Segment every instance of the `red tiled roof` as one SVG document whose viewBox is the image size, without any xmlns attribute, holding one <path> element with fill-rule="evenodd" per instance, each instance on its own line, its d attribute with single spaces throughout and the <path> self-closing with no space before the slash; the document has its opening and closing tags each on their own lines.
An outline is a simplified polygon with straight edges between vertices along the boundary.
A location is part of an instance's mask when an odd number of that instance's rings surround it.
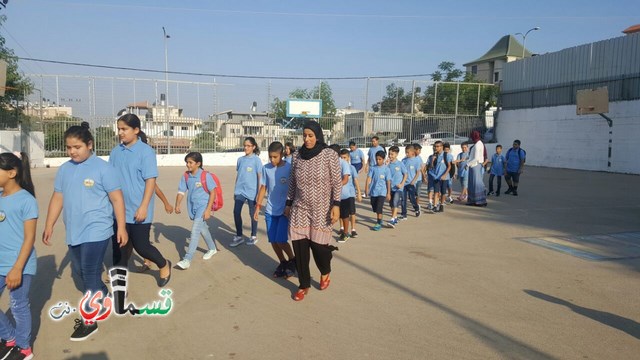
<svg viewBox="0 0 640 360">
<path fill-rule="evenodd" d="M 626 34 L 630 34 L 638 32 L 640 32 L 640 24 L 635 25 L 631 26 L 624 30 L 622 32 Z"/>
</svg>

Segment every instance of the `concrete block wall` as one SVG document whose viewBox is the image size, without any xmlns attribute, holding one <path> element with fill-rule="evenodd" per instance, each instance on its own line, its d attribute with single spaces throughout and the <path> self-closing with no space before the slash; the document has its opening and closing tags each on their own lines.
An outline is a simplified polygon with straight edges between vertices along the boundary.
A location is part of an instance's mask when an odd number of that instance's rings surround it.
<svg viewBox="0 0 640 360">
<path fill-rule="evenodd" d="M 521 139 L 523 149 L 527 150 L 527 165 L 625 173 L 640 174 L 640 101 L 610 102 L 608 115 L 613 121 L 611 168 L 607 167 L 608 157 L 609 128 L 605 119 L 598 115 L 576 115 L 576 105 L 541 108 L 500 111 L 495 132 L 498 140 L 505 148 L 511 147 L 513 139 Z"/>
</svg>

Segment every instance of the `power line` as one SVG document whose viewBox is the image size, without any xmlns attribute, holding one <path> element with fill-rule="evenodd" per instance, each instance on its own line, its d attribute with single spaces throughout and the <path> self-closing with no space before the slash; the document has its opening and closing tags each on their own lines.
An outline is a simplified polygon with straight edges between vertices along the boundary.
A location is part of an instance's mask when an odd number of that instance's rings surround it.
<svg viewBox="0 0 640 360">
<path fill-rule="evenodd" d="M 238 75 L 205 73 L 173 71 L 168 71 L 167 74 L 180 75 L 201 76 L 227 78 L 254 79 L 292 80 L 357 80 L 374 79 L 405 78 L 428 77 L 433 74 L 410 74 L 400 75 L 378 76 L 331 77 L 303 77 L 279 76 Z M 118 70 L 133 71 L 165 74 L 164 70 L 125 67 L 93 64 L 61 61 L 21 57 L 17 57 L 22 60 L 47 63 L 65 65 L 87 67 L 107 69 Z"/>
</svg>

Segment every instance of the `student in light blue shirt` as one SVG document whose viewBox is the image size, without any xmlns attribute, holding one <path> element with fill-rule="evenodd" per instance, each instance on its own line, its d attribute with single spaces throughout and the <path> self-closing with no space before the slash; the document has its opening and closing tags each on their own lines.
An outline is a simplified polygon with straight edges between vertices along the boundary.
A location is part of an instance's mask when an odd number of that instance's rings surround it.
<svg viewBox="0 0 640 360">
<path fill-rule="evenodd" d="M 348 225 L 351 214 L 355 214 L 355 189 L 353 185 L 351 165 L 348 156 L 342 156 L 342 149 L 348 155 L 348 150 L 339 148 L 341 147 L 337 144 L 333 144 L 328 146 L 339 155 L 339 161 L 341 169 L 341 183 L 342 187 L 340 201 L 340 212 L 341 226 L 339 238 L 337 242 L 342 243 L 346 242 L 350 236 Z"/>
<path fill-rule="evenodd" d="M 293 159 L 293 155 L 295 151 L 295 148 L 292 142 L 286 142 L 284 146 L 284 159 L 287 163 L 291 164 Z"/>
<path fill-rule="evenodd" d="M 115 238 L 119 246 L 126 246 L 128 239 L 125 221 L 125 204 L 118 175 L 107 162 L 99 158 L 92 153 L 94 141 L 88 123 L 84 122 L 79 126 L 71 126 L 65 133 L 67 153 L 71 159 L 59 168 L 54 181 L 54 191 L 49 204 L 43 237 L 43 243 L 50 245 L 55 224 L 62 211 L 66 234 L 66 242 L 83 284 L 82 293 L 102 291 L 103 296 L 107 294 L 107 289 L 102 279 L 103 259 L 116 229 Z M 97 323 L 89 325 L 84 322 L 75 328 L 70 340 L 83 340 L 97 330 Z M 114 213 L 116 222 L 114 227 Z"/>
<path fill-rule="evenodd" d="M 231 247 L 235 247 L 245 242 L 243 235 L 241 211 L 245 203 L 248 203 L 251 222 L 251 238 L 247 240 L 246 245 L 254 245 L 258 242 L 257 235 L 257 221 L 252 218 L 255 212 L 256 200 L 262 169 L 262 163 L 258 155 L 260 151 L 254 137 L 246 137 L 244 143 L 244 149 L 245 155 L 238 159 L 236 168 L 237 174 L 234 192 L 234 219 L 236 230 L 236 234 L 230 244 Z"/>
<path fill-rule="evenodd" d="M 216 184 L 211 174 L 203 170 L 202 166 L 203 160 L 202 155 L 198 152 L 191 152 L 185 156 L 187 172 L 181 177 L 176 198 L 175 207 L 176 214 L 181 214 L 181 202 L 186 192 L 187 194 L 187 207 L 189 218 L 193 221 L 188 250 L 182 260 L 175 265 L 184 270 L 188 269 L 195 254 L 201 234 L 209 250 L 203 256 L 203 260 L 208 260 L 218 252 L 206 221 L 210 219 L 213 214 L 212 209 L 215 200 L 216 192 Z"/>
<path fill-rule="evenodd" d="M 502 154 L 502 145 L 498 144 L 496 147 L 496 153 L 492 156 L 490 172 L 489 183 L 489 191 L 487 195 L 491 195 L 500 196 L 500 192 L 501 188 L 502 178 L 506 173 L 506 166 L 507 166 L 505 158 Z M 493 181 L 496 176 L 497 178 L 497 190 L 495 193 L 493 190 Z"/>
<path fill-rule="evenodd" d="M 520 140 L 514 140 L 512 148 L 508 150 L 505 157 L 506 163 L 506 174 L 505 179 L 509 187 L 505 194 L 513 194 L 514 196 L 518 196 L 518 188 L 520 175 L 522 174 L 526 158 L 526 152 L 520 147 L 521 143 Z"/>
<path fill-rule="evenodd" d="M 364 154 L 361 149 L 358 148 L 356 143 L 354 141 L 350 141 L 349 144 L 349 150 L 350 162 L 356 169 L 359 173 L 361 171 L 363 166 L 363 162 L 365 161 Z"/>
<path fill-rule="evenodd" d="M 422 168 L 422 160 L 416 157 L 415 147 L 412 145 L 407 145 L 405 148 L 405 157 L 402 161 L 407 170 L 407 175 L 404 188 L 402 195 L 401 214 L 399 219 L 403 220 L 407 218 L 408 205 L 407 201 L 410 201 L 414 209 L 416 217 L 420 216 L 420 209 L 417 200 L 417 194 L 416 183 L 421 180 L 422 174 L 421 170 Z"/>
<path fill-rule="evenodd" d="M 468 142 L 463 142 L 461 145 L 461 153 L 457 155 L 457 159 L 453 162 L 455 163 L 457 168 L 457 176 L 460 182 L 462 189 L 461 193 L 458 198 L 458 200 L 463 201 L 467 201 L 468 191 L 468 173 L 467 160 L 469 157 L 469 146 Z"/>
<path fill-rule="evenodd" d="M 371 139 L 372 145 L 369 150 L 368 152 L 367 159 L 367 163 L 365 167 L 365 172 L 369 173 L 368 172 L 369 168 L 373 166 L 375 166 L 377 153 L 380 151 L 382 151 L 386 154 L 385 148 L 379 145 L 379 140 L 378 136 L 373 136 Z"/>
<path fill-rule="evenodd" d="M 428 173 L 434 178 L 434 205 L 433 212 L 444 212 L 444 204 L 446 200 L 448 180 L 450 176 L 449 172 L 451 168 L 453 160 L 453 156 L 451 154 L 444 151 L 444 143 L 441 141 L 436 141 L 435 145 L 436 151 L 432 159 L 433 163 Z"/>
<path fill-rule="evenodd" d="M 397 217 L 399 208 L 402 206 L 403 192 L 408 175 L 408 172 L 403 162 L 397 160 L 399 149 L 396 145 L 389 148 L 389 162 L 388 166 L 391 173 L 391 199 L 390 203 L 391 213 L 391 218 L 388 223 L 390 227 L 394 228 L 398 223 L 398 219 Z"/>
<path fill-rule="evenodd" d="M 369 168 L 367 179 L 365 185 L 365 191 L 371 199 L 372 210 L 376 213 L 377 222 L 371 230 L 378 231 L 382 229 L 382 218 L 384 202 L 391 200 L 391 173 L 388 166 L 384 165 L 386 154 L 385 152 L 381 150 L 376 155 L 376 165 Z"/>
<path fill-rule="evenodd" d="M 9 357 L 17 359 L 33 358 L 31 346 L 31 334 L 32 320 L 29 295 L 31 284 L 36 274 L 37 261 L 34 246 L 38 212 L 38 205 L 34 195 L 34 189 L 30 173 L 30 166 L 28 157 L 26 153 L 1 153 L 0 158 L 0 222 L 0 294 L 6 288 L 9 292 L 9 305 L 14 321 L 9 320 L 4 311 L 0 311 L 0 337 L 2 341 L 1 358 Z"/>
<path fill-rule="evenodd" d="M 358 170 L 352 165 L 350 165 L 350 178 L 348 183 L 342 187 L 340 207 L 342 224 L 341 230 L 345 236 L 345 242 L 347 238 L 356 238 L 358 234 L 355 227 L 356 225 L 356 210 L 355 201 L 360 202 L 362 200 L 360 187 L 358 181 Z M 350 163 L 350 151 L 347 149 L 340 149 L 340 158 L 347 163 Z M 349 232 L 349 223 L 352 226 Z"/>
<path fill-rule="evenodd" d="M 291 247 L 288 241 L 288 219 L 284 214 L 284 210 L 288 192 L 291 169 L 291 164 L 283 160 L 283 144 L 277 141 L 271 143 L 268 148 L 269 163 L 262 168 L 262 174 L 260 180 L 260 187 L 257 198 L 256 208 L 253 216 L 253 220 L 257 221 L 262 203 L 266 195 L 267 201 L 266 206 L 264 210 L 268 241 L 271 243 L 272 248 L 279 260 L 279 264 L 273 274 L 273 277 L 277 278 L 281 277 L 288 278 L 295 275 L 296 269 L 296 261 Z"/>
<path fill-rule="evenodd" d="M 130 241 L 124 246 L 120 247 L 116 238 L 112 238 L 113 256 L 113 265 L 127 267 L 133 248 L 142 257 L 156 264 L 159 269 L 159 275 L 158 286 L 163 287 L 169 282 L 171 274 L 171 264 L 149 240 L 150 230 L 153 219 L 154 199 L 153 195 L 156 185 L 156 179 L 158 175 L 156 155 L 153 149 L 141 140 L 142 133 L 140 119 L 134 114 L 125 114 L 118 118 L 117 124 L 119 138 L 121 143 L 110 152 L 109 163 L 117 172 L 120 178 L 125 203 L 126 217 L 126 229 Z"/>
</svg>

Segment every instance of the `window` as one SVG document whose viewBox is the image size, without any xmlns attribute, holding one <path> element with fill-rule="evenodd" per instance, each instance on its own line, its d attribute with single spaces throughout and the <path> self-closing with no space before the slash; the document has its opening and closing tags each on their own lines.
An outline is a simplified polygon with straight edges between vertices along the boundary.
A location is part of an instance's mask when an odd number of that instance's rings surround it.
<svg viewBox="0 0 640 360">
<path fill-rule="evenodd" d="M 473 65 L 471 68 L 471 73 L 475 75 L 477 74 L 477 65 Z"/>
<path fill-rule="evenodd" d="M 188 127 L 186 126 L 182 126 L 181 129 L 182 130 L 186 131 L 187 129 L 188 131 Z"/>
<path fill-rule="evenodd" d="M 499 72 L 495 72 L 494 75 L 494 82 L 498 82 L 499 80 Z"/>
<path fill-rule="evenodd" d="M 174 130 L 174 126 L 170 126 L 170 129 L 173 130 Z"/>
</svg>

